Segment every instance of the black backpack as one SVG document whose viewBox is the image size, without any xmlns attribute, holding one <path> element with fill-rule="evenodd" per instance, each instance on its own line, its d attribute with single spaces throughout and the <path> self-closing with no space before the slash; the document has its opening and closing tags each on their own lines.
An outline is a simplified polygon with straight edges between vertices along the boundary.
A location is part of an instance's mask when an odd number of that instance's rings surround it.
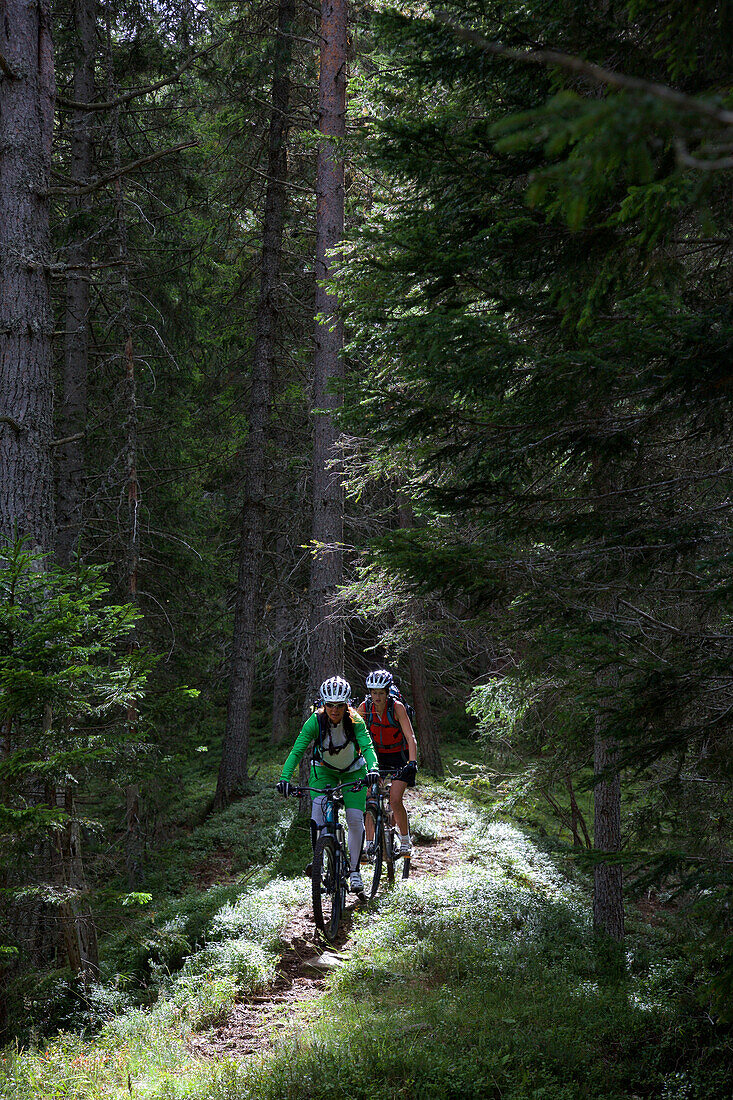
<svg viewBox="0 0 733 1100">
<path fill-rule="evenodd" d="M 330 751 L 334 749 L 331 732 L 333 728 L 323 706 L 318 702 L 313 706 L 318 722 L 318 739 L 314 743 L 312 759 L 314 763 L 323 763 L 324 744 Z M 347 710 L 344 715 L 343 726 L 347 739 L 346 743 L 352 742 L 356 746 L 358 754 L 361 754 L 361 748 L 359 747 L 353 722 Z M 346 771 L 349 769 L 340 769 L 329 763 L 325 765 L 336 771 Z"/>
</svg>

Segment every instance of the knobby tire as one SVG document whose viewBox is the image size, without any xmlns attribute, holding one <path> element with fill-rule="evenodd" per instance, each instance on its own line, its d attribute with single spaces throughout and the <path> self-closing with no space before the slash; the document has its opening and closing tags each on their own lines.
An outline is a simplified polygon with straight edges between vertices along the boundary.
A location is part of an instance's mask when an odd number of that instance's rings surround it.
<svg viewBox="0 0 733 1100">
<path fill-rule="evenodd" d="M 403 857 L 402 879 L 406 880 L 409 876 L 411 865 L 411 860 L 410 856 Z M 407 828 L 408 835 L 412 835 L 410 833 L 409 816 L 408 817 L 408 830 Z"/>
<path fill-rule="evenodd" d="M 390 885 L 394 885 L 395 875 L 394 851 L 393 847 L 394 829 L 382 827 L 382 845 L 387 874 L 387 880 Z"/>
<path fill-rule="evenodd" d="M 312 865 L 312 895 L 314 918 L 316 925 L 328 941 L 332 942 L 336 937 L 341 916 L 342 900 L 339 871 L 339 857 L 335 840 L 331 835 L 318 839 L 314 853 Z"/>
<path fill-rule="evenodd" d="M 379 814 L 371 807 L 367 807 L 364 818 L 369 817 L 373 824 L 373 838 L 372 843 L 374 850 L 373 874 L 369 897 L 373 899 L 376 895 L 381 879 L 383 863 L 382 841 L 383 831 L 383 820 Z"/>
</svg>

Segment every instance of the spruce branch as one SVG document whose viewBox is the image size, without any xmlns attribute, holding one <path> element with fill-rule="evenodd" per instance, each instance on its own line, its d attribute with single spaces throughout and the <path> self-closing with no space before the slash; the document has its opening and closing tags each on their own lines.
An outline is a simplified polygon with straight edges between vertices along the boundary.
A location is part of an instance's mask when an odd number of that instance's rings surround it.
<svg viewBox="0 0 733 1100">
<path fill-rule="evenodd" d="M 612 71 L 573 55 L 551 49 L 521 50 L 492 41 L 475 31 L 455 23 L 447 13 L 438 11 L 435 15 L 436 22 L 446 27 L 459 39 L 495 56 L 526 63 L 560 67 L 587 77 L 597 83 L 624 90 L 638 91 L 684 110 L 704 116 L 724 126 L 733 126 L 733 112 L 681 92 L 666 85 Z"/>
<path fill-rule="evenodd" d="M 684 167 L 688 167 L 702 171 L 718 171 L 733 168 L 733 156 L 714 158 L 716 159 L 700 159 L 692 155 L 685 144 L 680 138 L 675 141 L 675 150 L 678 163 Z"/>
<path fill-rule="evenodd" d="M 81 188 L 66 187 L 52 188 L 46 193 L 53 196 L 68 196 L 79 197 L 90 193 L 121 177 L 130 173 L 142 166 L 185 149 L 199 145 L 199 140 L 190 140 L 169 148 L 161 150 L 123 166 L 113 172 L 102 177 Z"/>
<path fill-rule="evenodd" d="M 202 50 L 192 55 L 173 75 L 141 88 L 134 90 L 114 99 L 100 102 L 85 103 L 57 95 L 56 100 L 58 104 L 70 109 L 88 112 L 110 110 L 124 105 L 134 99 L 151 93 L 178 81 L 183 74 L 199 59 L 219 47 L 226 40 L 221 39 Z"/>
</svg>

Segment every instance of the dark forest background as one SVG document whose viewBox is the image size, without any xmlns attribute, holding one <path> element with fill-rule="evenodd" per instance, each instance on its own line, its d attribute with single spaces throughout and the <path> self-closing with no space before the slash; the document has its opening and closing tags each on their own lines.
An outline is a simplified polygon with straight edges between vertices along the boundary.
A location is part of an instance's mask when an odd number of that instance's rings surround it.
<svg viewBox="0 0 733 1100">
<path fill-rule="evenodd" d="M 264 789 L 326 674 L 345 673 L 359 701 L 366 670 L 387 663 L 416 706 L 422 770 L 439 776 L 460 757 L 464 784 L 478 802 L 540 831 L 587 876 L 596 935 L 617 967 L 631 905 L 672 921 L 695 1003 L 725 1030 L 733 986 L 731 512 L 733 13 L 717 0 L 569 0 L 350 7 L 338 64 L 326 57 L 321 9 L 309 3 L 128 3 L 64 0 L 32 9 L 4 0 L 0 51 L 0 719 L 2 1040 L 62 1025 L 69 1004 L 100 980 L 110 934 L 156 896 L 185 897 L 191 865 L 175 854 L 193 832 L 246 869 L 234 815 L 249 801 L 266 820 Z M 324 78 L 346 95 L 346 113 L 324 100 Z"/>
</svg>

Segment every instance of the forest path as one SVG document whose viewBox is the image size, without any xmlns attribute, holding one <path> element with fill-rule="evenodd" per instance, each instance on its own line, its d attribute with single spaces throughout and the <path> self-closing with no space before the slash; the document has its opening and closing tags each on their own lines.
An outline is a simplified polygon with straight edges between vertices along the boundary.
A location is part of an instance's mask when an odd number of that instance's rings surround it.
<svg viewBox="0 0 733 1100">
<path fill-rule="evenodd" d="M 223 1023 L 207 1032 L 196 1035 L 188 1044 L 193 1055 L 206 1058 L 244 1058 L 269 1051 L 285 1036 L 292 1038 L 307 1030 L 320 1013 L 320 1002 L 325 992 L 328 972 L 338 966 L 358 937 L 360 929 L 379 919 L 378 905 L 365 907 L 349 894 L 337 940 L 330 945 L 316 933 L 310 903 L 298 906 L 281 931 L 282 951 L 275 980 L 269 989 L 237 1003 Z M 412 824 L 414 844 L 410 878 L 445 875 L 454 867 L 461 854 L 460 833 L 455 804 L 438 793 L 416 787 L 408 796 L 407 804 Z M 366 912 L 367 920 L 360 920 L 355 928 L 353 919 L 356 911 Z M 427 833 L 439 833 L 429 840 L 420 822 L 429 822 Z M 385 871 L 378 897 L 387 889 Z M 398 876 L 394 887 L 399 889 L 401 880 Z M 400 876 L 401 868 L 399 864 L 395 873 Z"/>
</svg>

